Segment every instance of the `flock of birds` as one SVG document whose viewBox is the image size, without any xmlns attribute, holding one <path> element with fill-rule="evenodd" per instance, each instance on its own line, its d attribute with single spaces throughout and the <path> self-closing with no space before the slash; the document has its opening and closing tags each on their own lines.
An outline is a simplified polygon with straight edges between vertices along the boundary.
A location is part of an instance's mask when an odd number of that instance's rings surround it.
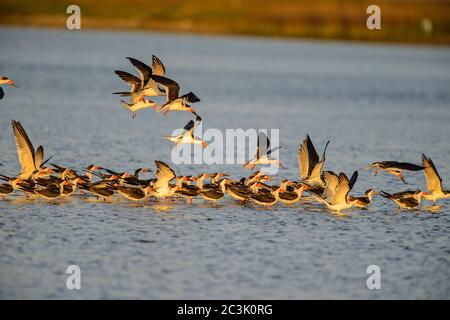
<svg viewBox="0 0 450 320">
<path fill-rule="evenodd" d="M 380 171 L 384 171 L 397 177 L 407 184 L 403 172 L 408 171 L 423 171 L 426 181 L 427 191 L 409 190 L 392 194 L 374 189 L 367 190 L 363 196 L 349 195 L 358 178 L 358 170 L 349 177 L 344 172 L 323 171 L 326 151 L 330 140 L 325 146 L 321 160 L 308 134 L 298 148 L 299 179 L 293 180 L 284 179 L 278 184 L 267 184 L 273 178 L 261 171 L 257 171 L 246 177 L 234 180 L 224 173 L 203 173 L 197 176 L 189 175 L 177 175 L 171 167 L 160 160 L 155 161 L 156 168 L 154 176 L 144 180 L 143 175 L 153 171 L 147 168 L 139 168 L 132 173 L 126 172 L 119 172 L 96 165 L 88 165 L 82 172 L 50 162 L 52 156 L 44 161 L 44 150 L 41 145 L 35 150 L 28 135 L 19 121 L 11 120 L 21 171 L 17 176 L 0 175 L 0 179 L 6 181 L 0 185 L 0 197 L 3 199 L 17 191 L 22 193 L 27 197 L 38 197 L 54 201 L 58 199 L 67 199 L 77 192 L 84 196 L 92 196 L 105 201 L 113 201 L 115 195 L 133 201 L 140 201 L 146 204 L 166 198 L 170 199 L 183 198 L 191 203 L 196 196 L 213 203 L 222 199 L 227 195 L 243 204 L 249 203 L 269 207 L 277 203 L 291 205 L 303 198 L 315 201 L 336 212 L 355 207 L 365 208 L 371 205 L 373 196 L 378 194 L 393 201 L 400 209 L 413 209 L 419 207 L 423 199 L 436 203 L 437 199 L 450 198 L 450 190 L 443 190 L 442 181 L 432 160 L 422 153 L 422 165 L 393 161 L 382 161 L 371 164 L 367 169 L 375 169 L 375 176 Z M 195 114 L 195 119 L 186 124 L 182 133 L 176 136 L 165 136 L 177 145 L 182 143 L 199 144 L 205 147 L 207 143 L 193 134 L 202 119 L 190 105 L 201 100 L 192 92 L 180 96 L 180 86 L 173 80 L 165 77 L 166 69 L 160 59 L 153 55 L 151 67 L 134 58 L 127 58 L 139 73 L 139 77 L 123 71 L 114 72 L 129 85 L 131 90 L 113 93 L 125 97 L 129 97 L 129 102 L 121 100 L 121 105 L 132 112 L 134 119 L 138 110 L 151 108 L 160 113 L 166 114 L 172 111 L 186 111 Z M 271 153 L 278 148 L 270 149 L 270 142 L 266 134 L 259 134 L 255 156 L 244 164 L 244 168 L 254 169 L 257 165 L 274 164 L 283 167 L 280 161 L 271 157 Z M 165 104 L 159 105 L 147 97 L 166 96 Z M 14 82 L 6 77 L 0 77 L 0 83 L 16 86 Z M 0 99 L 5 94 L 0 87 Z"/>
</svg>

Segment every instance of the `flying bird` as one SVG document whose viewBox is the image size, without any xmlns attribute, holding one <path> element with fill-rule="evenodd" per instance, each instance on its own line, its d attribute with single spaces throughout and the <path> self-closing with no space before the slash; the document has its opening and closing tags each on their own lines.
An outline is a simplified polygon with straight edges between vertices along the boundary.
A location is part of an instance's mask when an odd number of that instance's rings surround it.
<svg viewBox="0 0 450 320">
<path fill-rule="evenodd" d="M 250 168 L 252 171 L 256 165 L 275 164 L 283 168 L 285 168 L 280 160 L 274 159 L 270 157 L 273 151 L 280 149 L 282 147 L 277 147 L 270 150 L 270 141 L 266 134 L 261 131 L 258 136 L 256 153 L 253 158 L 246 162 L 243 166 L 245 168 Z"/>
<path fill-rule="evenodd" d="M 134 58 L 126 57 L 137 70 L 141 78 L 139 78 L 129 73 L 124 71 L 116 70 L 115 73 L 124 81 L 131 87 L 129 92 L 115 92 L 112 94 L 118 94 L 122 96 L 129 96 L 137 98 L 141 98 L 144 96 L 157 96 L 166 95 L 166 92 L 160 88 L 156 82 L 150 77 L 153 75 L 160 76 L 164 76 L 165 72 L 165 68 L 160 59 L 153 55 L 152 58 L 152 67 L 151 67 L 139 60 Z"/>
<path fill-rule="evenodd" d="M 202 139 L 194 136 L 194 132 L 195 130 L 200 124 L 202 120 L 200 116 L 196 116 L 195 123 L 192 119 L 186 124 L 183 130 L 185 130 L 183 132 L 178 135 L 174 136 L 163 136 L 170 141 L 175 143 L 178 147 L 179 144 L 198 144 L 205 148 L 208 144 Z"/>
<path fill-rule="evenodd" d="M 370 170 L 372 167 L 375 171 L 375 177 L 381 169 L 383 170 L 390 174 L 391 174 L 401 179 L 405 184 L 407 183 L 402 173 L 404 171 L 419 171 L 424 169 L 424 167 L 410 163 L 405 162 L 389 161 L 379 161 L 373 163 L 366 168 Z"/>
<path fill-rule="evenodd" d="M 309 185 L 314 186 L 319 186 L 323 188 L 324 184 L 321 177 L 321 172 L 323 168 L 325 161 L 325 156 L 327 148 L 330 142 L 330 140 L 326 143 L 321 160 L 320 160 L 315 148 L 308 134 L 300 146 L 298 152 L 298 160 L 300 177 L 301 181 Z"/>
<path fill-rule="evenodd" d="M 137 117 L 137 111 L 148 108 L 151 108 L 156 109 L 158 105 L 154 102 L 150 100 L 148 100 L 144 98 L 131 98 L 132 102 L 131 103 L 127 103 L 126 101 L 121 100 L 121 106 L 126 109 L 132 112 L 132 117 L 133 119 Z"/>
<path fill-rule="evenodd" d="M 187 103 L 195 103 L 201 100 L 192 92 L 179 96 L 180 87 L 179 87 L 178 83 L 171 79 L 161 76 L 156 75 L 152 75 L 151 78 L 157 83 L 161 86 L 165 88 L 167 95 L 166 103 L 158 108 L 156 112 L 161 112 L 165 115 L 171 111 L 187 111 L 193 113 L 197 115 L 193 108 Z"/>
</svg>

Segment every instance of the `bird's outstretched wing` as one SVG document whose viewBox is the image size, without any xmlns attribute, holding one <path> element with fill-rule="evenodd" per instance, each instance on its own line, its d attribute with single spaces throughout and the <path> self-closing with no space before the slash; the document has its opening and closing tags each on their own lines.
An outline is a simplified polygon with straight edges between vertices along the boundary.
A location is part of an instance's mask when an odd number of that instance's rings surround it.
<svg viewBox="0 0 450 320">
<path fill-rule="evenodd" d="M 161 76 L 156 75 L 152 75 L 151 77 L 155 82 L 164 87 L 165 87 L 167 93 L 167 97 L 168 101 L 176 100 L 179 96 L 179 92 L 180 88 L 178 84 L 178 83 L 171 79 Z"/>
<path fill-rule="evenodd" d="M 139 60 L 134 58 L 128 57 L 127 58 L 131 63 L 138 71 L 140 75 L 143 85 L 145 85 L 148 81 L 150 78 L 153 72 L 151 67 Z"/>
<path fill-rule="evenodd" d="M 422 166 L 416 165 L 411 163 L 403 162 L 399 162 L 394 166 L 393 167 L 405 170 L 412 171 L 419 171 L 424 169 L 424 167 Z"/>
<path fill-rule="evenodd" d="M 339 178 L 334 172 L 330 171 L 324 171 L 322 174 L 322 180 L 324 181 L 325 187 L 324 192 L 323 190 L 322 198 L 326 200 L 333 199 L 334 195 L 335 195 L 337 186 L 338 186 Z"/>
<path fill-rule="evenodd" d="M 298 157 L 300 177 L 301 180 L 308 178 L 311 174 L 314 168 L 319 161 L 319 157 L 311 140 L 308 134 L 300 146 L 298 152 Z"/>
<path fill-rule="evenodd" d="M 157 179 L 154 185 L 154 188 L 157 189 L 162 186 L 166 185 L 177 176 L 176 175 L 175 173 L 168 165 L 161 161 L 155 159 L 155 163 L 157 167 L 156 177 Z"/>
<path fill-rule="evenodd" d="M 266 134 L 263 132 L 259 132 L 258 138 L 257 141 L 257 148 L 255 158 L 258 159 L 262 157 L 262 156 L 266 156 L 270 147 L 270 141 Z"/>
<path fill-rule="evenodd" d="M 33 146 L 29 138 L 19 121 L 11 120 L 13 130 L 15 137 L 16 143 L 19 162 L 21 166 L 21 174 L 27 175 L 31 175 L 36 169 L 35 162 L 35 151 Z"/>
<path fill-rule="evenodd" d="M 430 192 L 437 191 L 442 191 L 442 180 L 438 173 L 436 168 L 432 160 L 426 156 L 427 155 L 422 154 L 422 165 L 425 169 L 424 168 L 424 173 L 426 180 L 427 188 Z"/>
<path fill-rule="evenodd" d="M 141 80 L 137 77 L 127 72 L 116 70 L 115 73 L 124 81 L 129 85 L 131 86 L 131 92 L 136 92 L 140 90 L 142 85 L 142 84 Z"/>
<path fill-rule="evenodd" d="M 195 103 L 200 101 L 200 97 L 199 99 L 193 92 L 190 92 L 181 96 L 180 97 L 180 98 L 185 99 L 186 99 L 187 102 L 191 103 Z"/>
<path fill-rule="evenodd" d="M 153 73 L 154 75 L 163 76 L 165 75 L 165 68 L 161 60 L 154 55 L 152 55 L 152 63 Z"/>
<path fill-rule="evenodd" d="M 44 156 L 44 151 L 42 146 L 41 145 L 36 149 L 35 158 L 35 165 L 36 169 L 42 168 L 41 167 Z"/>
</svg>

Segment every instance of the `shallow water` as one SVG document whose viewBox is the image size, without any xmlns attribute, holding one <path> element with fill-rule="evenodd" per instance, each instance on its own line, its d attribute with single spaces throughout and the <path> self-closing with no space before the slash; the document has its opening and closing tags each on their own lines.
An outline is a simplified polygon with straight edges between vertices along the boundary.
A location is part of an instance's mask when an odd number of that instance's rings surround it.
<svg viewBox="0 0 450 320">
<path fill-rule="evenodd" d="M 446 48 L 408 47 L 324 42 L 288 41 L 130 33 L 54 31 L 0 28 L 0 72 L 16 80 L 20 88 L 5 88 L 6 96 L 0 103 L 0 173 L 13 174 L 19 170 L 10 123 L 12 117 L 22 122 L 35 146 L 43 144 L 48 155 L 54 154 L 53 162 L 77 168 L 93 163 L 123 171 L 145 166 L 152 167 L 155 158 L 170 163 L 171 144 L 161 137 L 184 125 L 191 117 L 188 113 L 176 113 L 164 117 L 144 109 L 134 121 L 111 92 L 124 89 L 123 83 L 113 73 L 114 69 L 133 70 L 124 57 L 131 56 L 148 61 L 154 52 L 166 64 L 168 76 L 175 78 L 181 86 L 198 94 L 202 100 L 196 108 L 203 118 L 203 128 L 280 128 L 281 154 L 287 169 L 279 171 L 279 177 L 298 179 L 296 153 L 300 140 L 309 132 L 320 153 L 327 139 L 332 138 L 327 155 L 326 169 L 349 173 L 359 169 L 359 179 L 352 193 L 357 195 L 372 187 L 392 192 L 425 187 L 423 173 L 406 174 L 407 186 L 394 177 L 382 174 L 375 177 L 363 168 L 375 160 L 398 160 L 419 163 L 422 151 L 432 157 L 446 185 L 450 189 L 449 143 L 450 135 L 450 50 Z M 277 205 L 271 210 L 238 205 L 228 198 L 215 206 L 205 205 L 200 199 L 192 205 L 176 202 L 167 202 L 147 207 L 125 201 L 109 204 L 77 197 L 62 203 L 29 200 L 17 195 L 0 203 L 0 298 L 283 298 L 450 298 L 450 201 L 440 201 L 441 208 L 431 211 L 427 202 L 420 210 L 405 212 L 378 196 L 368 210 L 349 210 L 345 216 L 337 216 L 309 201 L 290 207 Z M 225 171 L 235 179 L 248 173 L 238 165 L 179 165 L 173 167 L 178 174 Z M 80 265 L 82 290 L 66 290 L 66 267 L 73 264 Z M 368 290 L 366 268 L 373 263 L 381 268 L 381 290 Z"/>
</svg>

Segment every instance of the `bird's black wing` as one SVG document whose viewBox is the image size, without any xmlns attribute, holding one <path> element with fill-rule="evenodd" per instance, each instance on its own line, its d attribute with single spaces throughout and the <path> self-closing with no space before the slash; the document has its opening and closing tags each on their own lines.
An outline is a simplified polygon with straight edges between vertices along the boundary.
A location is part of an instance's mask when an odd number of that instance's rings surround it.
<svg viewBox="0 0 450 320">
<path fill-rule="evenodd" d="M 358 171 L 355 171 L 351 177 L 349 183 L 349 188 L 350 190 L 348 191 L 352 190 L 353 187 L 356 182 L 356 181 L 358 177 Z"/>
<path fill-rule="evenodd" d="M 141 89 L 142 82 L 141 81 L 139 78 L 127 72 L 116 70 L 115 72 L 120 78 L 126 82 L 131 86 L 131 92 L 136 92 Z"/>
<path fill-rule="evenodd" d="M 1 100 L 4 96 L 4 92 L 2 88 L 0 88 L 0 98 Z"/>
<path fill-rule="evenodd" d="M 419 171 L 424 169 L 424 167 L 422 166 L 417 165 L 410 163 L 404 162 L 400 162 L 394 167 L 401 169 L 411 171 Z"/>
<path fill-rule="evenodd" d="M 189 92 L 189 93 L 183 95 L 179 98 L 187 99 L 185 100 L 190 103 L 195 103 L 200 101 L 200 100 L 193 92 Z"/>
<path fill-rule="evenodd" d="M 179 87 L 178 83 L 171 79 L 161 76 L 156 75 L 152 75 L 151 77 L 154 81 L 163 86 L 167 89 L 167 95 L 168 101 L 172 101 L 178 98 L 179 96 L 179 91 L 180 87 Z"/>
<path fill-rule="evenodd" d="M 138 71 L 139 72 L 144 85 L 147 83 L 151 76 L 153 72 L 151 67 L 144 63 L 139 60 L 135 59 L 136 58 L 127 57 L 127 58 L 131 63 Z"/>
<path fill-rule="evenodd" d="M 194 122 L 195 121 L 191 120 L 185 125 L 184 130 L 189 131 L 194 127 Z"/>
</svg>

